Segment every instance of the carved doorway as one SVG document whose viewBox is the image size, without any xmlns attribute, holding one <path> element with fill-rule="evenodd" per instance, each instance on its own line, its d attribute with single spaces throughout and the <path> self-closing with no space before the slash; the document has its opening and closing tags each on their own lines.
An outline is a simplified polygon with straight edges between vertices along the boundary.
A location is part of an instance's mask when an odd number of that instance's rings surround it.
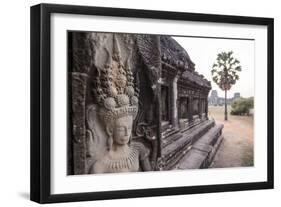
<svg viewBox="0 0 281 207">
<path fill-rule="evenodd" d="M 180 113 L 179 115 L 180 119 L 187 119 L 188 117 L 188 113 L 189 101 L 188 97 L 180 97 Z"/>
<path fill-rule="evenodd" d="M 199 99 L 197 98 L 195 98 L 193 102 L 193 111 L 194 113 L 192 114 L 197 115 L 199 114 Z"/>
</svg>

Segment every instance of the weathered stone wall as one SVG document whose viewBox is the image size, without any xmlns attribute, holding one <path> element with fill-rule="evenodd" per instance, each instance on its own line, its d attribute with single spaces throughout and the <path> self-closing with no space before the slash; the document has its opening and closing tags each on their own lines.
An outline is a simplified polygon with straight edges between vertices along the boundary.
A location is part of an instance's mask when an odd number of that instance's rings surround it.
<svg viewBox="0 0 281 207">
<path fill-rule="evenodd" d="M 69 34 L 69 48 L 68 52 L 69 74 L 69 109 L 68 165 L 68 174 L 85 174 L 91 163 L 88 140 L 86 135 L 90 124 L 93 125 L 93 121 L 86 118 L 88 108 L 97 103 L 96 96 L 92 93 L 95 86 L 95 80 L 99 75 L 101 68 L 105 66 L 107 54 L 106 50 L 112 53 L 113 49 L 113 33 L 93 33 L 73 32 Z M 114 34 L 119 44 L 119 48 L 121 53 L 121 59 L 125 62 L 129 57 L 131 60 L 131 68 L 133 73 L 135 85 L 137 85 L 139 92 L 139 112 L 134 122 L 133 129 L 133 139 L 144 144 L 151 152 L 150 158 L 154 164 L 156 162 L 157 152 L 156 138 L 157 134 L 156 129 L 158 128 L 156 119 L 157 115 L 155 104 L 157 100 L 155 84 L 157 82 L 158 74 L 157 64 L 151 64 L 155 59 L 160 58 L 159 50 L 157 54 L 157 36 L 148 36 L 125 34 Z M 151 54 L 155 54 L 154 58 Z M 92 114 L 95 112 L 89 112 Z"/>
</svg>

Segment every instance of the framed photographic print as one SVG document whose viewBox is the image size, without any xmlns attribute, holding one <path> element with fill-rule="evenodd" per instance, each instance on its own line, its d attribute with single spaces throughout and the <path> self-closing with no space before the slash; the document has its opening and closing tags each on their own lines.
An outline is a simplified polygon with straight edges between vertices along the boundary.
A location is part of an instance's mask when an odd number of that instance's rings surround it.
<svg viewBox="0 0 281 207">
<path fill-rule="evenodd" d="M 202 193 L 273 188 L 273 19 L 265 18 L 172 12 L 46 4 L 31 6 L 31 200 L 41 203 L 94 200 Z"/>
</svg>

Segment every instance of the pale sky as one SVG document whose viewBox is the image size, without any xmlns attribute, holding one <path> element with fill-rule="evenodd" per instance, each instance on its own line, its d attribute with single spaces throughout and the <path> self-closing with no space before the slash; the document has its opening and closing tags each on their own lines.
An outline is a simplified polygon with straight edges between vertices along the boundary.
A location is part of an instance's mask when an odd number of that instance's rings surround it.
<svg viewBox="0 0 281 207">
<path fill-rule="evenodd" d="M 228 98 L 231 98 L 235 92 L 240 92 L 241 97 L 247 97 L 254 96 L 254 40 L 247 40 L 225 39 L 209 38 L 187 37 L 173 37 L 187 52 L 192 60 L 195 64 L 195 69 L 199 74 L 203 74 L 205 78 L 211 81 L 212 87 L 212 91 L 213 89 L 217 90 L 220 97 L 224 97 L 224 93 L 212 80 L 211 76 L 211 72 L 212 66 L 216 59 L 218 53 L 225 51 L 234 51 L 233 56 L 239 60 L 242 70 L 239 74 L 240 78 L 232 87 L 228 93 Z"/>
</svg>

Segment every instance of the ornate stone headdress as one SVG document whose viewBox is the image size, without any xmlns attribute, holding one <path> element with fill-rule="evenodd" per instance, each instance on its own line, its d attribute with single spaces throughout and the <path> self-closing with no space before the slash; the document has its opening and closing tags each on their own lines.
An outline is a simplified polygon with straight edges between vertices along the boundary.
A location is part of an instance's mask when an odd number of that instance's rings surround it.
<svg viewBox="0 0 281 207">
<path fill-rule="evenodd" d="M 134 80 L 129 61 L 131 54 L 128 56 L 125 67 L 122 61 L 121 57 L 119 45 L 117 38 L 113 34 L 113 52 L 112 56 L 106 47 L 107 59 L 105 66 L 100 71 L 100 73 L 96 80 L 96 86 L 94 91 L 96 95 L 98 104 L 100 105 L 100 116 L 103 120 L 105 124 L 117 118 L 129 115 L 133 115 L 134 119 L 136 117 L 138 110 L 138 89 L 135 90 L 133 80 Z"/>
</svg>

